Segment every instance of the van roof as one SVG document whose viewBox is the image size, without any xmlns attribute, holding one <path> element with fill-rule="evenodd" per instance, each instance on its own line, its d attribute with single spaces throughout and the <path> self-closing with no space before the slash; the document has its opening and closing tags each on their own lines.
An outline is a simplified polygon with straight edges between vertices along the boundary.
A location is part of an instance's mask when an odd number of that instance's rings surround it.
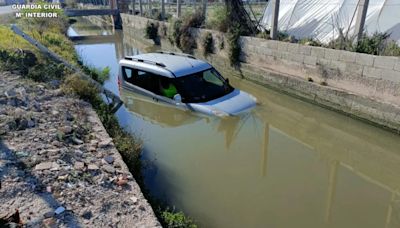
<svg viewBox="0 0 400 228">
<path fill-rule="evenodd" d="M 174 53 L 148 53 L 131 56 L 124 57 L 129 61 L 129 66 L 132 62 L 136 63 L 133 67 L 137 66 L 142 70 L 149 70 L 150 72 L 157 73 L 163 76 L 172 77 L 180 77 L 196 73 L 202 71 L 206 70 L 212 67 L 209 63 L 195 58 L 189 55 Z M 119 63 L 126 63 L 124 60 Z"/>
</svg>

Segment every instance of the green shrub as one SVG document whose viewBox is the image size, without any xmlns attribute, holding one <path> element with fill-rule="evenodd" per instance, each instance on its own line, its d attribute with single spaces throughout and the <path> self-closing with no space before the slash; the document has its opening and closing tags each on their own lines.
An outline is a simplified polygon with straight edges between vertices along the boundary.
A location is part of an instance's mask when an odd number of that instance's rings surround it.
<svg viewBox="0 0 400 228">
<path fill-rule="evenodd" d="M 88 102 L 92 103 L 92 105 L 96 107 L 97 106 L 101 103 L 101 99 L 99 97 L 99 90 L 90 82 L 86 80 L 85 80 L 80 76 L 76 74 L 74 74 L 69 76 L 65 79 L 63 84 L 62 87 L 61 87 L 64 93 L 78 96 L 81 99 Z"/>
<path fill-rule="evenodd" d="M 227 32 L 229 24 L 228 21 L 227 13 L 226 8 L 225 6 L 218 6 L 212 9 L 211 9 L 206 21 L 206 27 L 210 29 L 217 30 L 223 32 Z"/>
<path fill-rule="evenodd" d="M 363 35 L 362 39 L 359 40 L 355 46 L 354 50 L 357 52 L 371 54 L 375 55 L 379 55 L 384 52 L 383 51 L 385 47 L 387 38 L 391 35 L 387 33 L 375 33 L 371 36 L 367 36 L 366 34 Z"/>
<path fill-rule="evenodd" d="M 191 53 L 194 47 L 196 47 L 196 43 L 193 37 L 192 37 L 190 29 L 193 28 L 199 28 L 204 22 L 204 17 L 201 12 L 196 12 L 192 14 L 188 14 L 184 15 L 182 20 L 178 19 L 175 19 L 170 22 L 169 33 L 168 38 L 172 44 L 174 44 L 185 53 Z"/>
<path fill-rule="evenodd" d="M 299 39 L 298 43 L 303 45 L 312 46 L 318 46 L 320 47 L 324 45 L 320 42 L 312 38 L 305 38 L 300 40 Z"/>
<path fill-rule="evenodd" d="M 191 219 L 186 217 L 182 212 L 175 212 L 167 210 L 163 212 L 162 211 L 161 218 L 165 227 L 174 228 L 195 228 L 197 227 Z"/>
<path fill-rule="evenodd" d="M 380 54 L 382 55 L 387 56 L 400 56 L 400 47 L 397 43 L 396 41 L 388 41 L 383 51 L 384 52 Z"/>
<path fill-rule="evenodd" d="M 145 34 L 146 38 L 150 39 L 155 40 L 158 38 L 158 30 L 159 24 L 157 23 L 155 23 L 148 21 L 147 22 L 145 30 Z"/>
<path fill-rule="evenodd" d="M 168 31 L 168 38 L 172 45 L 173 44 L 174 44 L 179 47 L 180 45 L 180 39 L 182 23 L 184 23 L 179 19 L 174 19 L 170 21 Z"/>
<path fill-rule="evenodd" d="M 213 37 L 211 33 L 209 32 L 207 32 L 207 33 L 203 35 L 201 39 L 203 51 L 203 55 L 206 56 L 208 54 L 213 52 Z"/>
<path fill-rule="evenodd" d="M 240 60 L 239 61 L 241 51 L 241 47 L 239 43 L 240 33 L 240 26 L 241 25 L 237 24 L 233 27 L 229 29 L 227 36 L 227 39 L 229 43 L 228 53 L 229 59 L 231 66 L 236 66 L 239 64 Z"/>
</svg>

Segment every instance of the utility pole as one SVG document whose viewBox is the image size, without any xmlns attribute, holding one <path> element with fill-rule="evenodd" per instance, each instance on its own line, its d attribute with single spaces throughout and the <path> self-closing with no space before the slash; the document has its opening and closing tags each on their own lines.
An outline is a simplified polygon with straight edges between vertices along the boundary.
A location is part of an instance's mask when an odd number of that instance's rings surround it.
<svg viewBox="0 0 400 228">
<path fill-rule="evenodd" d="M 161 0 L 161 20 L 164 20 L 165 18 L 165 0 Z"/>
<path fill-rule="evenodd" d="M 178 19 L 179 18 L 181 17 L 181 0 L 177 0 L 177 15 L 176 13 Z"/>
<path fill-rule="evenodd" d="M 280 0 L 272 0 L 272 7 L 273 11 L 272 20 L 272 25 L 270 33 L 270 36 L 272 40 L 276 40 L 278 36 L 278 28 L 279 10 Z"/>
<path fill-rule="evenodd" d="M 203 13 L 202 11 L 204 18 L 206 18 L 207 8 L 207 0 L 201 0 L 203 1 L 203 5 L 202 9 Z"/>
<path fill-rule="evenodd" d="M 140 16 L 143 16 L 143 7 L 142 0 L 139 0 L 139 4 Z"/>
<path fill-rule="evenodd" d="M 360 0 L 358 5 L 357 8 L 357 15 L 355 29 L 356 38 L 356 42 L 357 42 L 361 39 L 363 35 L 365 22 L 366 18 L 367 10 L 368 10 L 369 0 Z"/>
</svg>

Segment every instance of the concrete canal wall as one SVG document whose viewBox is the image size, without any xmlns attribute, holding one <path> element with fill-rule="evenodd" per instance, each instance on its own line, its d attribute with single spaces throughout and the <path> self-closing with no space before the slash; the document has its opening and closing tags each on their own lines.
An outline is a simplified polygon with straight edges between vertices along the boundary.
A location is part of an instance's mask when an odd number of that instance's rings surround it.
<svg viewBox="0 0 400 228">
<path fill-rule="evenodd" d="M 202 29 L 192 29 L 192 33 L 197 42 L 197 46 L 201 49 L 201 37 L 209 31 L 213 36 L 214 48 L 213 54 L 203 57 L 198 49 L 194 51 L 196 56 L 206 59 L 220 70 L 284 92 L 317 104 L 398 132 L 400 131 L 400 58 L 396 57 L 376 56 L 359 53 L 308 46 L 297 44 L 251 37 L 241 37 L 240 41 L 242 49 L 240 68 L 236 69 L 231 67 L 228 60 L 228 43 L 224 34 L 217 31 Z M 122 14 L 123 23 L 125 39 L 131 35 L 136 36 L 143 36 L 143 30 L 150 19 L 132 15 Z M 161 40 L 161 48 L 168 50 L 178 50 L 166 40 Z M 168 27 L 168 23 L 161 22 L 160 25 Z"/>
</svg>

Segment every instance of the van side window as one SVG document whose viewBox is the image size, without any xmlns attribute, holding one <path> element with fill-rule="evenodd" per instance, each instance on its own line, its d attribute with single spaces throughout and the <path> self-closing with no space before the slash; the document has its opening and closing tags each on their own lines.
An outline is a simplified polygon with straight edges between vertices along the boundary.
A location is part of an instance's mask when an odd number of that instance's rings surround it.
<svg viewBox="0 0 400 228">
<path fill-rule="evenodd" d="M 130 83 L 139 87 L 155 93 L 158 94 L 159 92 L 159 87 L 158 76 L 152 73 L 140 70 L 127 67 L 123 67 L 123 77 L 126 82 Z"/>
<path fill-rule="evenodd" d="M 130 83 L 133 83 L 133 70 L 132 68 L 124 67 L 122 68 L 123 78 L 124 80 Z"/>
</svg>

